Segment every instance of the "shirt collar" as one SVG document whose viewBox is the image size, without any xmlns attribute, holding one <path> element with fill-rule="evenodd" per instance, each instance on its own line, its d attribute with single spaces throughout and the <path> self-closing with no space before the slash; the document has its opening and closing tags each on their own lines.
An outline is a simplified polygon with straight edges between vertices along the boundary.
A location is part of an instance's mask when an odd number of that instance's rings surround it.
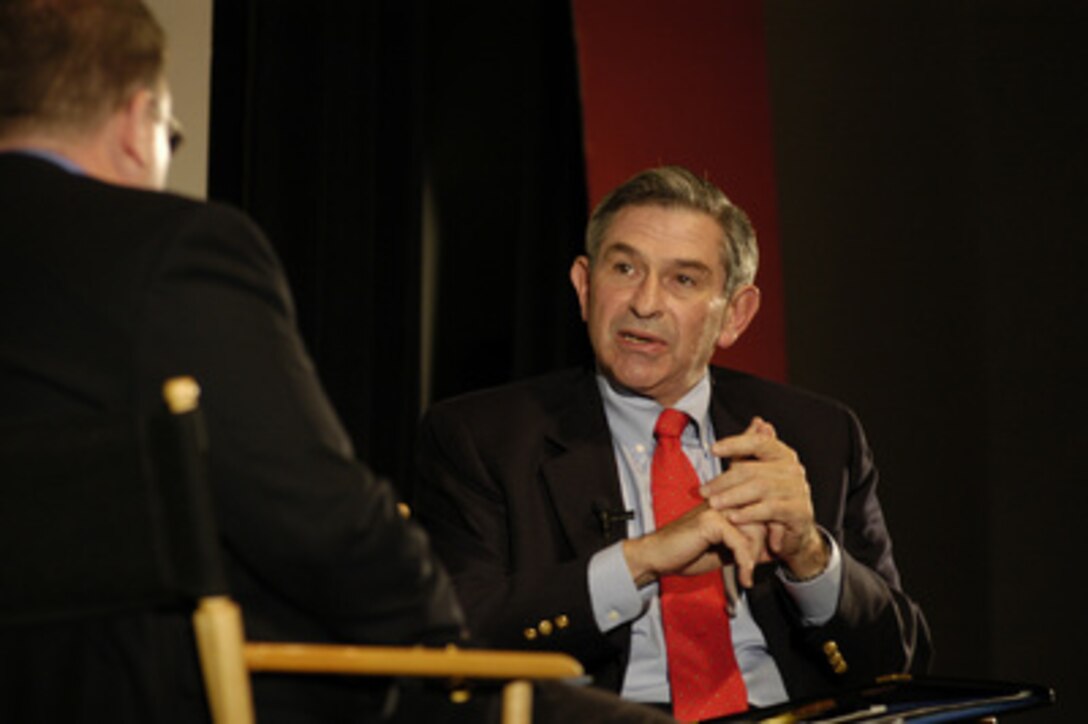
<svg viewBox="0 0 1088 724">
<path fill-rule="evenodd" d="M 81 175 L 85 174 L 84 169 L 75 162 L 65 156 L 53 151 L 39 148 L 28 147 L 24 148 L 13 149 L 8 152 L 21 154 L 37 158 L 53 164 L 70 173 Z"/>
<path fill-rule="evenodd" d="M 647 442 L 653 440 L 653 429 L 663 407 L 653 399 L 636 394 L 613 384 L 606 376 L 598 372 L 597 379 L 610 429 L 614 437 L 624 443 Z M 714 441 L 707 439 L 712 435 L 709 416 L 709 408 L 711 396 L 711 386 L 708 371 L 698 381 L 673 407 L 689 415 L 696 424 L 694 428 L 689 426 L 685 431 L 684 439 L 693 439 L 697 436 L 701 445 L 706 446 Z"/>
</svg>

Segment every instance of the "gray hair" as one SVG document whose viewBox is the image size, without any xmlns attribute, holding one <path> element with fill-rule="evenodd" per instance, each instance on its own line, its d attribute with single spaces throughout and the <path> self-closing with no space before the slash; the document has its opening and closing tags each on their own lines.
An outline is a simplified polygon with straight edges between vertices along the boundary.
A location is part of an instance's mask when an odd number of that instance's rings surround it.
<svg viewBox="0 0 1088 724">
<path fill-rule="evenodd" d="M 642 171 L 613 190 L 598 204 L 590 217 L 586 230 L 585 251 L 592 264 L 595 260 L 608 229 L 615 215 L 625 207 L 655 205 L 667 208 L 683 208 L 708 214 L 717 222 L 723 232 L 720 245 L 721 260 L 726 273 L 725 296 L 729 299 L 738 288 L 754 281 L 758 265 L 758 249 L 754 230 L 745 212 L 731 202 L 717 186 L 680 166 L 663 166 Z"/>
</svg>

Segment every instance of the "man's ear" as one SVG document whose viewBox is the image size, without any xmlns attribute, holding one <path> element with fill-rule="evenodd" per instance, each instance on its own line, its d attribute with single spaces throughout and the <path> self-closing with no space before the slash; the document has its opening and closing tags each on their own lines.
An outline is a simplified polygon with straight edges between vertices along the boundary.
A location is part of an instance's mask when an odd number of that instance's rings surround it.
<svg viewBox="0 0 1088 724">
<path fill-rule="evenodd" d="M 717 346 L 722 349 L 728 348 L 734 344 L 748 327 L 758 312 L 761 300 L 761 292 L 755 285 L 749 284 L 741 287 L 734 292 L 732 299 L 728 303 L 721 333 L 717 341 Z"/>
<path fill-rule="evenodd" d="M 138 89 L 116 112 L 112 120 L 114 162 L 119 165 L 125 177 L 138 176 L 151 162 L 149 156 L 154 146 L 152 137 L 154 133 L 154 125 L 151 105 L 155 102 L 153 93 L 148 89 Z"/>
<path fill-rule="evenodd" d="M 588 304 L 590 272 L 590 263 L 588 257 L 581 255 L 576 258 L 573 263 L 570 272 L 570 278 L 578 299 L 581 311 L 582 321 L 587 321 L 588 317 Z"/>
</svg>

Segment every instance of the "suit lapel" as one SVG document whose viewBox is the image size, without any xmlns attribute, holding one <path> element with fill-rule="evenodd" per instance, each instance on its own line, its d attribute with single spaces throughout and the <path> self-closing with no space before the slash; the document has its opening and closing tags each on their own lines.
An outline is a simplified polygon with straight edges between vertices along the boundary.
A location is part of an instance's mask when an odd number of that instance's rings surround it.
<svg viewBox="0 0 1088 724">
<path fill-rule="evenodd" d="M 601 517 L 602 512 L 622 512 L 623 503 L 612 442 L 595 376 L 588 371 L 576 380 L 568 405 L 556 415 L 554 428 L 546 435 L 550 449 L 541 466 L 541 474 L 564 532 L 577 555 L 591 554 L 617 539 L 626 537 L 626 527 L 622 521 L 615 523 L 609 536 Z M 739 419 L 725 404 L 727 381 L 712 373 L 711 380 L 712 386 L 711 415 L 716 439 L 740 433 L 747 427 L 749 421 Z"/>
<path fill-rule="evenodd" d="M 726 400 L 728 396 L 728 381 L 720 374 L 715 374 L 715 368 L 711 367 L 710 378 L 712 387 L 710 411 L 715 440 L 742 433 L 751 421 L 742 419 L 736 415 L 727 407 Z M 728 466 L 723 460 L 723 469 Z"/>
<path fill-rule="evenodd" d="M 611 438 L 594 374 L 588 372 L 578 380 L 569 405 L 557 415 L 554 430 L 547 436 L 550 452 L 540 468 L 543 482 L 547 488 L 561 525 L 576 555 L 589 555 L 611 542 L 625 536 L 625 526 L 622 522 L 612 525 L 612 536 L 607 535 L 601 512 L 621 512 L 623 505 Z"/>
</svg>

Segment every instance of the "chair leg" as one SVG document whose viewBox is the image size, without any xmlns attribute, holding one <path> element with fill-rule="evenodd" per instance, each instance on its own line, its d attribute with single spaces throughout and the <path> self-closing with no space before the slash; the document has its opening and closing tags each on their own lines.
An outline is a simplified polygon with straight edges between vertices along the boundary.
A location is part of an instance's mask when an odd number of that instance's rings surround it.
<svg viewBox="0 0 1088 724">
<path fill-rule="evenodd" d="M 244 638 L 240 608 L 228 597 L 208 597 L 201 600 L 193 616 L 193 621 L 205 687 L 214 724 L 254 724 L 255 718 L 249 675 L 245 665 L 243 652 Z"/>
<path fill-rule="evenodd" d="M 532 717 L 532 685 L 529 681 L 521 680 L 515 680 L 505 685 L 503 691 L 502 714 L 502 724 L 530 724 Z"/>
</svg>

